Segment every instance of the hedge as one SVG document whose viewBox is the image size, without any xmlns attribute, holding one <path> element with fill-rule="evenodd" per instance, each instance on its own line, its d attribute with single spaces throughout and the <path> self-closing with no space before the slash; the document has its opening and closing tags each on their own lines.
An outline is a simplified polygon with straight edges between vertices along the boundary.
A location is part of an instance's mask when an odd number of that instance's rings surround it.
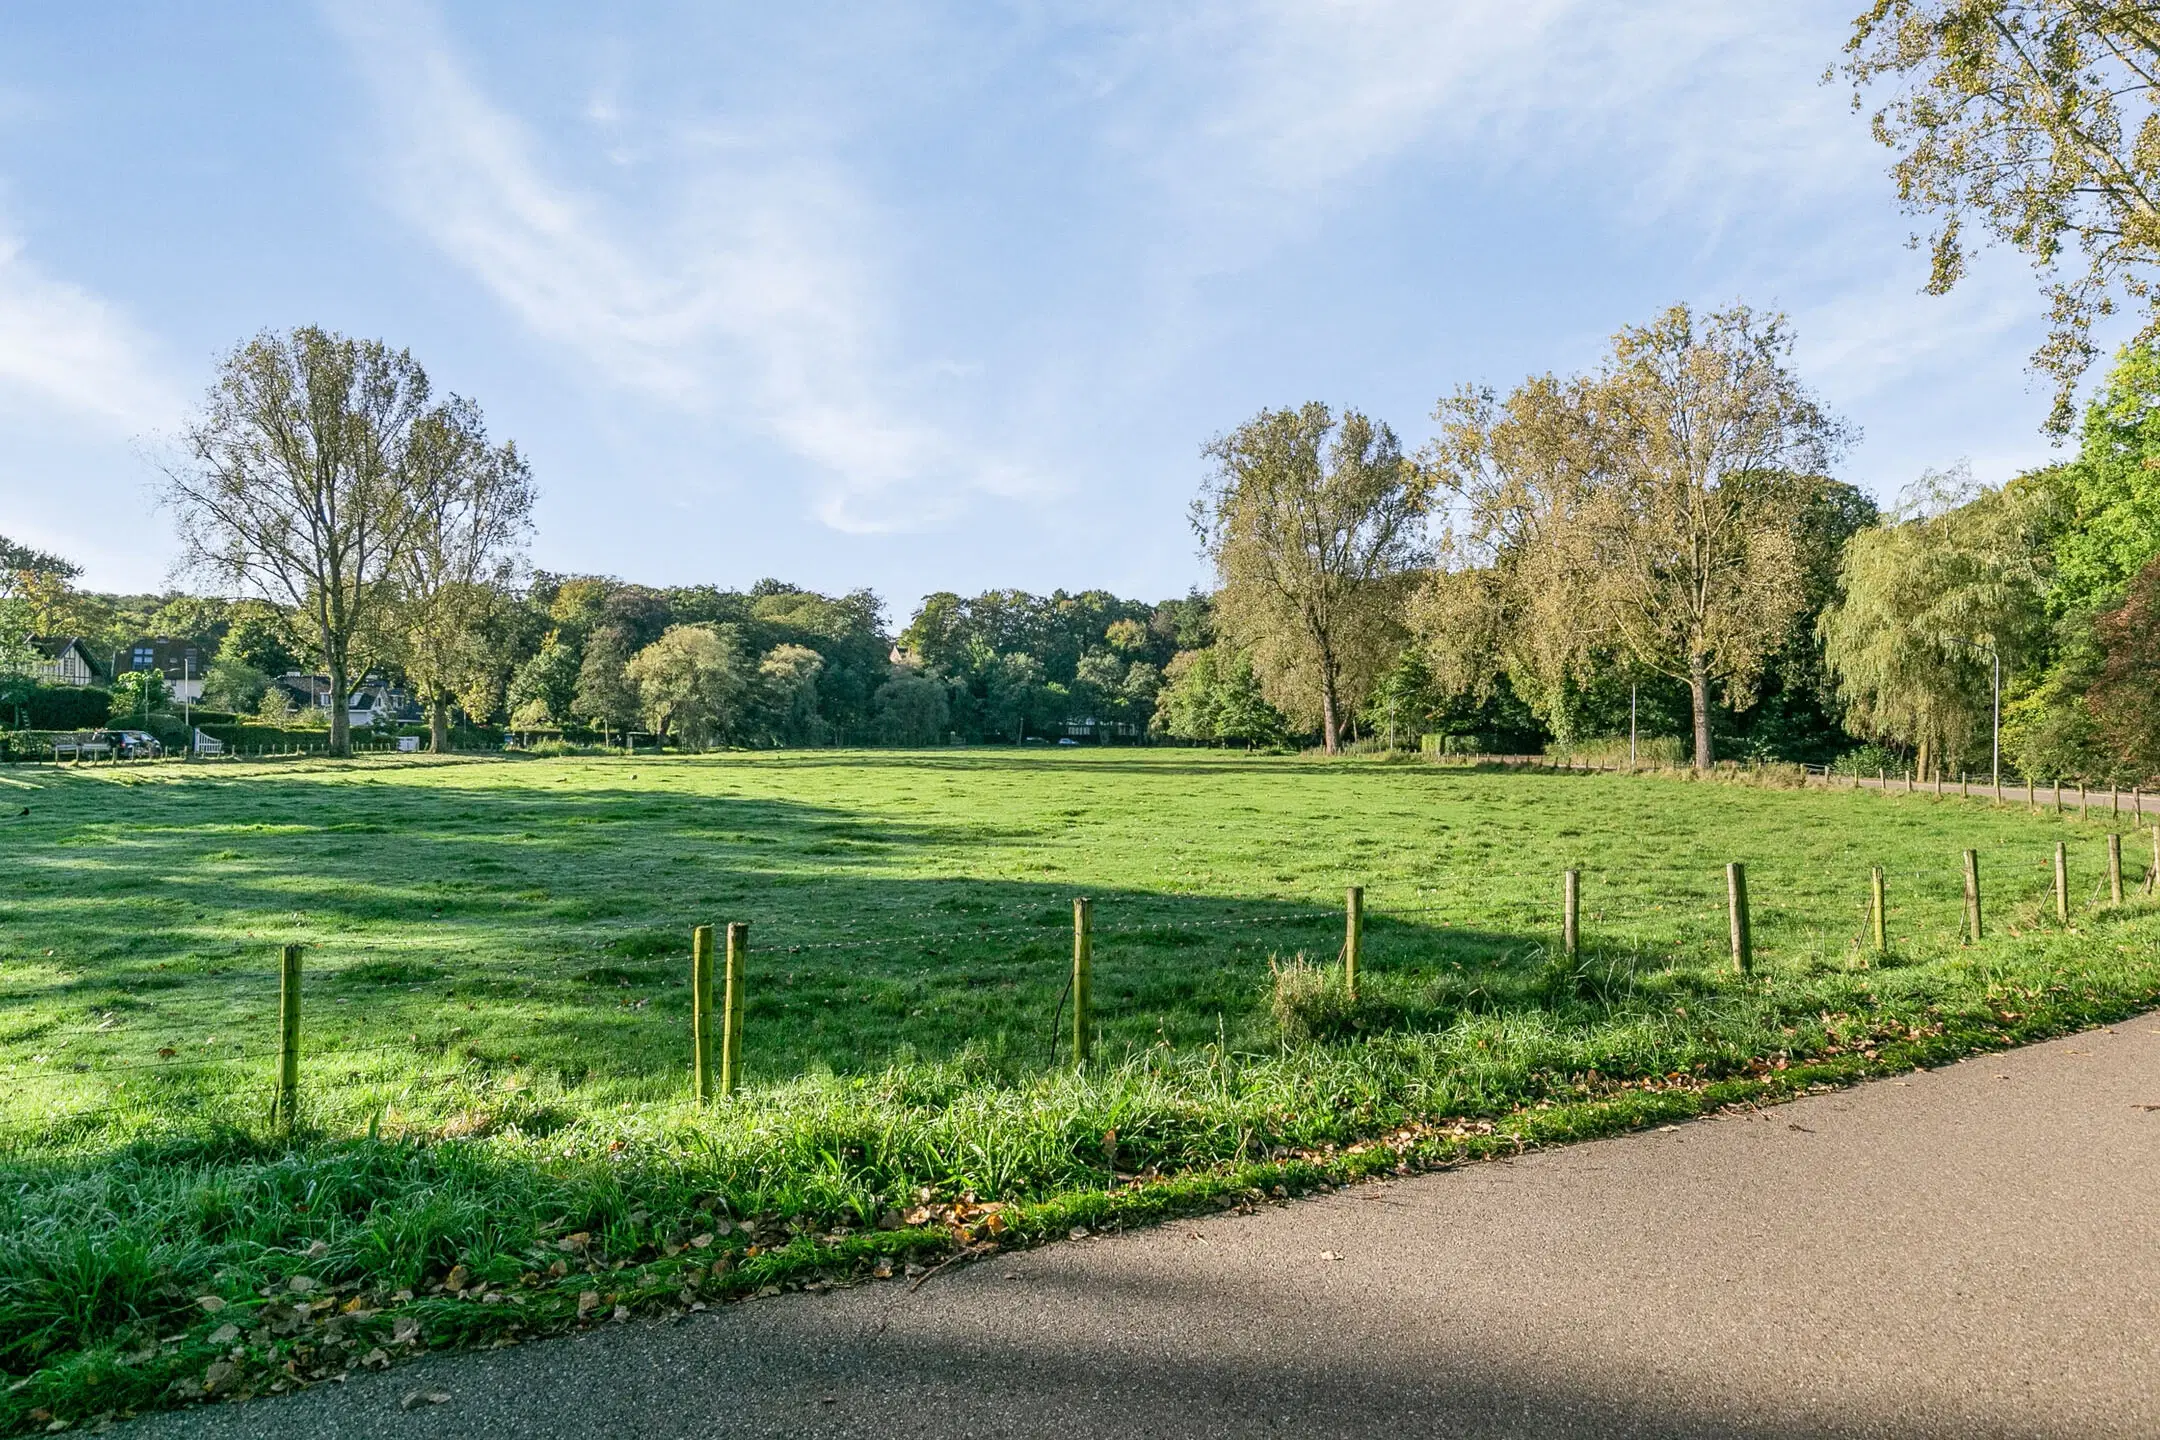
<svg viewBox="0 0 2160 1440">
<path fill-rule="evenodd" d="M 33 688 L 16 706 L 16 714 L 10 717 L 19 728 L 52 731 L 96 729 L 108 723 L 112 698 L 109 691 L 95 687 L 39 685 Z"/>
</svg>

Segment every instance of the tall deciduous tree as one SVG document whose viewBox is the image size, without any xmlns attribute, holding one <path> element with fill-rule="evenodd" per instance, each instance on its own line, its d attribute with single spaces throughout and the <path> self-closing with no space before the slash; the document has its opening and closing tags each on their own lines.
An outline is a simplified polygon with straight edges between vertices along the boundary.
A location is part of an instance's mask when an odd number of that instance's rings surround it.
<svg viewBox="0 0 2160 1440">
<path fill-rule="evenodd" d="M 1489 635 L 1517 687 L 1565 734 L 1564 686 L 1602 652 L 1689 685 L 1697 766 L 1713 764 L 1712 708 L 1716 690 L 1743 704 L 1807 600 L 1802 531 L 1820 480 L 1842 445 L 1845 433 L 1789 370 L 1791 340 L 1782 317 L 1757 315 L 1743 306 L 1699 317 L 1684 305 L 1618 335 L 1601 370 L 1566 382 L 1535 376 L 1499 405 L 1475 390 L 1443 402 L 1432 466 L 1458 497 L 1458 532 L 1450 538 L 1466 560 L 1425 588 L 1416 613 L 1443 679 L 1477 680 L 1473 658 Z"/>
<path fill-rule="evenodd" d="M 1193 506 L 1193 523 L 1219 580 L 1214 616 L 1218 631 L 1251 655 L 1269 699 L 1291 713 L 1317 721 L 1327 753 L 1337 752 L 1343 724 L 1401 645 L 1400 610 L 1408 576 L 1428 561 L 1423 526 L 1430 486 L 1422 470 L 1404 455 L 1392 430 L 1355 411 L 1345 411 L 1339 423 L 1326 405 L 1314 402 L 1293 410 L 1264 411 L 1206 448 L 1217 467 Z"/>
<path fill-rule="evenodd" d="M 504 667 L 488 640 L 487 621 L 503 606 L 530 533 L 534 493 L 529 467 L 513 444 L 491 445 L 477 405 L 455 397 L 426 414 L 415 428 L 411 450 L 409 502 L 416 512 L 410 542 L 395 573 L 398 601 L 394 627 L 407 674 L 429 712 L 432 750 L 444 754 L 449 748 L 449 709 L 454 700 L 479 720 L 491 710 Z"/>
<path fill-rule="evenodd" d="M 387 621 L 395 574 L 413 541 L 419 513 L 409 501 L 414 430 L 429 408 L 428 377 L 408 353 L 305 326 L 286 335 L 266 333 L 237 347 L 222 364 L 202 412 L 186 432 L 187 461 L 169 473 L 185 559 L 198 571 L 296 608 L 329 676 L 331 692 L 329 749 L 341 755 L 351 750 L 346 705 L 364 637 Z"/>
<path fill-rule="evenodd" d="M 2026 253 L 2045 277 L 2053 329 L 2033 359 L 2058 385 L 2048 428 L 2061 435 L 2071 428 L 2073 388 L 2097 354 L 2090 337 L 2094 323 L 2114 311 L 2120 293 L 2148 312 L 2140 341 L 2160 340 L 2160 313 L 2152 310 L 2154 264 L 2160 261 L 2160 12 L 2147 0 L 1874 0 L 1856 20 L 1846 53 L 1857 106 L 1880 83 L 1896 90 L 1872 115 L 1876 139 L 1898 153 L 1891 171 L 1907 209 L 1935 216 L 1930 293 L 1947 293 L 1965 273 L 1968 220 Z M 2076 248 L 2083 267 L 2066 274 L 2064 252 Z"/>
<path fill-rule="evenodd" d="M 1801 528 L 1818 483 L 1843 447 L 1845 432 L 1789 369 L 1792 339 L 1782 316 L 1760 316 L 1742 305 L 1699 318 L 1684 304 L 1616 336 L 1612 356 L 1592 388 L 1602 478 L 1585 512 L 1590 572 L 1583 579 L 1602 627 L 1641 666 L 1688 682 L 1692 698 L 1695 764 L 1702 769 L 1713 763 L 1712 686 L 1744 701 L 1807 599 Z"/>
<path fill-rule="evenodd" d="M 729 626 L 675 625 L 630 660 L 625 673 L 636 689 L 646 721 L 658 735 L 673 736 L 684 748 L 701 749 L 718 740 L 736 724 L 750 685 L 738 638 Z"/>
<path fill-rule="evenodd" d="M 570 714 L 600 729 L 604 741 L 610 731 L 618 730 L 627 734 L 638 722 L 641 712 L 639 690 L 626 671 L 633 654 L 626 632 L 612 626 L 595 632 L 587 638 L 578 670 Z"/>
<path fill-rule="evenodd" d="M 1438 565 L 1412 594 L 1407 616 L 1441 691 L 1452 697 L 1489 698 L 1502 675 L 1562 739 L 1573 738 L 1570 681 L 1581 677 L 1594 647 L 1587 590 L 1596 575 L 1583 513 L 1603 478 L 1590 379 L 1544 376 L 1528 378 L 1502 401 L 1486 387 L 1466 387 L 1441 401 L 1433 413 L 1442 430 L 1425 451 L 1426 466 L 1454 501 Z"/>
</svg>

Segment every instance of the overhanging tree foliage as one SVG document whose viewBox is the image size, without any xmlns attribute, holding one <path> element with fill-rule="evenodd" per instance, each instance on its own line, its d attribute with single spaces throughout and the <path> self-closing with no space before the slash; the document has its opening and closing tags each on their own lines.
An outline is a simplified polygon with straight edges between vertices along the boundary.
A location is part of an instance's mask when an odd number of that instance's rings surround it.
<svg viewBox="0 0 2160 1440">
<path fill-rule="evenodd" d="M 2154 263 L 2160 260 L 2160 11 L 2145 0 L 1875 0 L 1856 20 L 1846 53 L 1856 109 L 1879 84 L 1896 87 L 1871 118 L 1876 139 L 1899 154 L 1891 170 L 1907 209 L 1935 217 L 1929 292 L 1947 293 L 1965 274 L 1968 220 L 2026 253 L 2044 277 L 2053 328 L 2033 362 L 2057 384 L 2048 428 L 2066 434 L 2072 424 L 2074 388 L 2097 354 L 2090 337 L 2094 324 L 2115 311 L 2119 293 L 2148 312 L 2138 343 L 2160 341 L 2160 318 L 2152 314 Z M 2083 269 L 2066 272 L 2065 251 L 2079 251 Z"/>
</svg>

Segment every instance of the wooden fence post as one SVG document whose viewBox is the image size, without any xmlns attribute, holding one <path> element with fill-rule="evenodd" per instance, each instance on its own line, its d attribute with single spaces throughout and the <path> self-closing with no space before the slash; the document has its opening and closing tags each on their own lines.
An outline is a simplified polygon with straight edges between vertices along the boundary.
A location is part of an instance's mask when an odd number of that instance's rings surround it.
<svg viewBox="0 0 2160 1440">
<path fill-rule="evenodd" d="M 2107 857 L 2110 898 L 2113 905 L 2120 906 L 2124 900 L 2121 837 L 2120 833 L 2111 831 L 2107 837 Z"/>
<path fill-rule="evenodd" d="M 1356 1001 L 1358 993 L 1358 976 L 1362 945 L 1363 921 L 1363 892 L 1361 886 L 1350 886 L 1346 894 L 1346 926 L 1344 956 L 1344 977 L 1346 994 L 1352 1002 Z"/>
<path fill-rule="evenodd" d="M 1885 868 L 1879 865 L 1872 868 L 1871 876 L 1872 928 L 1875 951 L 1878 957 L 1888 958 L 1888 942 Z"/>
<path fill-rule="evenodd" d="M 2055 845 L 2054 864 L 2054 892 L 2056 913 L 2060 925 L 2067 926 L 2069 921 L 2069 896 L 2066 843 L 2059 841 Z"/>
<path fill-rule="evenodd" d="M 2149 868 L 2145 887 L 2148 895 L 2160 895 L 2160 823 L 2156 823 L 2152 828 L 2153 851 L 2152 862 Z"/>
<path fill-rule="evenodd" d="M 1961 798 L 1970 799 L 1970 772 L 1961 772 Z"/>
<path fill-rule="evenodd" d="M 1579 871 L 1571 868 L 1564 872 L 1563 951 L 1571 961 L 1579 955 Z"/>
<path fill-rule="evenodd" d="M 2035 783 L 2032 777 L 2028 775 L 2026 783 L 2028 811 L 2037 811 L 2035 795 Z"/>
<path fill-rule="evenodd" d="M 1073 1006 L 1073 1047 L 1076 1065 L 1085 1065 L 1090 1057 L 1092 1030 L 1091 1008 L 1092 988 L 1092 901 L 1085 897 L 1073 900 L 1073 965 L 1071 986 Z"/>
<path fill-rule="evenodd" d="M 1744 862 L 1734 861 L 1727 865 L 1729 919 L 1731 952 L 1737 971 L 1742 974 L 1750 973 L 1752 966 L 1752 939 Z"/>
<path fill-rule="evenodd" d="M 2090 819 L 2090 799 L 2088 783 L 2081 778 L 2080 785 L 2080 820 Z"/>
<path fill-rule="evenodd" d="M 732 1096 L 739 1086 L 743 1049 L 744 1015 L 747 999 L 745 973 L 749 926 L 746 922 L 730 922 L 726 927 L 722 1041 L 719 1089 L 722 1096 Z"/>
<path fill-rule="evenodd" d="M 299 1095 L 301 1012 L 301 946 L 289 943 L 281 951 L 279 1013 L 280 1021 L 280 1055 L 275 1109 L 280 1130 L 289 1136 L 296 1129 Z"/>
<path fill-rule="evenodd" d="M 1977 850 L 1967 848 L 1964 852 L 1964 874 L 1968 933 L 1971 942 L 1977 944 L 1983 939 L 1982 907 Z"/>
<path fill-rule="evenodd" d="M 713 980 L 713 932 L 710 924 L 694 927 L 691 983 L 694 1096 L 697 1105 L 703 1107 L 710 1102 L 713 1089 L 712 1024 Z"/>
</svg>

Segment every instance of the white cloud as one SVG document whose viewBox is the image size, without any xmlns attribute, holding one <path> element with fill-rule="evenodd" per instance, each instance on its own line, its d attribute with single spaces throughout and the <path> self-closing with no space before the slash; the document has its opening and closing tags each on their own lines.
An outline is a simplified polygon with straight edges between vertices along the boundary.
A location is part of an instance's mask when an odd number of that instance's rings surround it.
<svg viewBox="0 0 2160 1440">
<path fill-rule="evenodd" d="M 390 196 L 411 223 L 475 276 L 533 332 L 566 346 L 611 381 L 692 410 L 746 408 L 755 424 L 817 468 L 815 513 L 835 529 L 870 532 L 922 528 L 963 508 L 972 493 L 1010 494 L 1042 483 L 1021 465 L 983 455 L 914 409 L 905 379 L 880 351 L 878 279 L 863 257 L 874 223 L 841 172 L 813 155 L 785 153 L 765 165 L 726 136 L 678 135 L 675 173 L 660 182 L 672 209 L 656 218 L 557 179 L 528 129 L 486 96 L 461 67 L 431 14 L 414 6 L 342 6 L 333 12 L 376 97 L 391 138 Z M 623 116 L 602 96 L 586 112 L 610 128 Z"/>
<path fill-rule="evenodd" d="M 171 423 L 182 409 L 174 388 L 150 364 L 151 345 L 142 332 L 116 307 L 78 285 L 51 278 L 27 257 L 21 239 L 0 232 L 0 390 L 37 406 L 55 406 L 100 426 L 133 434 Z"/>
</svg>

